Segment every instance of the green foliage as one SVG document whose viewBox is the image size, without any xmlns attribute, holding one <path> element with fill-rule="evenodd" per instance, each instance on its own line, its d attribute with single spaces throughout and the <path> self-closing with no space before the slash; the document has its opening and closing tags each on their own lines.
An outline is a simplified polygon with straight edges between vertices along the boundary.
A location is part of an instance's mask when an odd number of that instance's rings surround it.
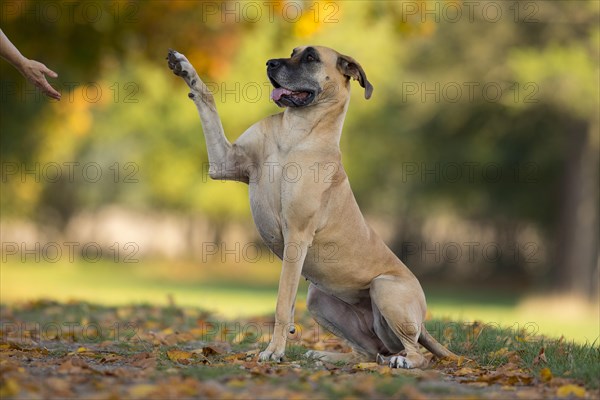
<svg viewBox="0 0 600 400">
<path fill-rule="evenodd" d="M 544 241 L 547 259 L 556 259 L 554 251 L 565 205 L 565 174 L 568 170 L 573 126 L 587 126 L 590 146 L 598 150 L 598 43 L 598 2 L 586 2 L 583 7 L 567 2 L 499 3 L 503 18 L 491 22 L 478 8 L 472 17 L 465 11 L 457 23 L 443 13 L 446 2 L 414 3 L 418 13 L 410 13 L 403 2 L 337 2 L 316 17 L 313 4 L 307 1 L 302 19 L 282 18 L 283 3 L 277 3 L 275 16 L 252 23 L 247 19 L 223 21 L 221 13 L 209 14 L 202 2 L 100 2 L 103 16 L 91 22 L 83 19 L 81 11 L 96 1 L 56 2 L 63 10 L 73 9 L 76 17 L 30 21 L 41 6 L 38 2 L 18 3 L 18 12 L 5 14 L 2 28 L 27 57 L 38 59 L 60 73 L 55 83 L 64 93 L 60 103 L 23 93 L 31 88 L 5 61 L 0 63 L 3 90 L 0 147 L 1 160 L 24 169 L 56 163 L 99 164 L 104 175 L 95 183 L 76 175 L 75 181 L 63 178 L 58 182 L 23 180 L 17 175 L 3 181 L 2 214 L 44 222 L 60 232 L 76 213 L 114 204 L 155 212 L 166 211 L 206 215 L 216 227 L 250 217 L 245 185 L 210 181 L 206 173 L 207 155 L 197 112 L 186 96 L 188 88 L 167 69 L 164 59 L 168 47 L 184 52 L 213 89 L 228 138 L 234 141 L 252 122 L 280 110 L 268 101 L 270 88 L 263 65 L 267 58 L 287 56 L 291 48 L 308 43 L 328 45 L 355 57 L 363 66 L 375 88 L 373 99 L 365 101 L 356 82 L 342 140 L 345 167 L 364 213 L 382 215 L 394 226 L 446 214 L 489 226 L 511 241 L 519 227 L 532 227 Z M 400 254 L 401 240 L 419 242 L 421 233 L 408 229 L 393 245 Z M 496 271 L 527 271 L 527 266 L 509 261 L 495 266 Z M 96 86 L 102 95 L 94 97 Z"/>
</svg>

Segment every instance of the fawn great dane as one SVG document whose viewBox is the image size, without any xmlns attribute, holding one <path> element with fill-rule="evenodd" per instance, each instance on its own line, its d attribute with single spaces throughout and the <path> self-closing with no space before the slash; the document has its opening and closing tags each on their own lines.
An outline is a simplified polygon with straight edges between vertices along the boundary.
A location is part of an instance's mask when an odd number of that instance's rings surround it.
<svg viewBox="0 0 600 400">
<path fill-rule="evenodd" d="M 339 142 L 350 98 L 350 80 L 357 80 L 368 100 L 374 90 L 360 64 L 352 58 L 325 47 L 306 46 L 294 49 L 290 57 L 267 60 L 267 75 L 273 86 L 271 99 L 285 111 L 256 122 L 233 143 L 227 141 L 212 95 L 184 55 L 170 49 L 167 59 L 169 67 L 186 82 L 201 119 L 209 158 L 209 176 L 214 179 L 240 181 L 248 184 L 251 210 L 258 231 L 267 245 L 282 261 L 273 335 L 268 347 L 258 356 L 261 361 L 282 361 L 288 331 L 293 331 L 294 304 L 301 275 L 310 281 L 307 300 L 307 308 L 320 325 L 348 342 L 354 351 L 347 353 L 309 351 L 308 356 L 332 362 L 380 361 L 396 368 L 423 368 L 428 362 L 418 349 L 418 342 L 439 357 L 457 357 L 429 335 L 423 323 L 426 312 L 425 296 L 418 280 L 365 221 L 354 196 L 342 164 Z"/>
</svg>

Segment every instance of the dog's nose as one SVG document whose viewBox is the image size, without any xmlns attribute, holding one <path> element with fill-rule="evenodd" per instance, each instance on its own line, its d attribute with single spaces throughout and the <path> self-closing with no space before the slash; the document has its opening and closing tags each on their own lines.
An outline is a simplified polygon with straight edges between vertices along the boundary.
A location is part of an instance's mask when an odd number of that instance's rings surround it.
<svg viewBox="0 0 600 400">
<path fill-rule="evenodd" d="M 281 65 L 281 61 L 276 59 L 270 59 L 272 60 L 268 60 L 266 64 L 268 69 L 274 69 L 280 66 Z"/>
</svg>

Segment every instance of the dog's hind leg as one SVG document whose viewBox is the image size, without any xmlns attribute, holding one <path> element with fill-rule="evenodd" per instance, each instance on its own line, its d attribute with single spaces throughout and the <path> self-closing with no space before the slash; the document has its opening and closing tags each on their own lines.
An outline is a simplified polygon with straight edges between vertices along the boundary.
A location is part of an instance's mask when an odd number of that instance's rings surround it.
<svg viewBox="0 0 600 400">
<path fill-rule="evenodd" d="M 418 346 L 418 341 L 421 331 L 426 309 L 425 298 L 418 281 L 412 276 L 400 277 L 388 275 L 382 275 L 375 278 L 371 283 L 370 295 L 373 303 L 374 317 L 374 330 L 387 348 L 394 352 L 399 352 L 402 346 L 406 352 L 406 356 L 396 355 L 390 358 L 389 365 L 394 368 L 422 368 L 427 366 L 428 362 L 420 352 Z"/>
<path fill-rule="evenodd" d="M 309 351 L 305 356 L 331 362 L 336 362 L 340 361 L 347 362 L 374 361 L 378 353 L 387 353 L 386 349 L 373 330 L 373 317 L 370 297 L 367 296 L 354 305 L 349 304 L 321 290 L 311 283 L 308 290 L 307 307 L 318 324 L 335 335 L 347 341 L 354 351 L 350 353 L 341 353 L 318 351 Z"/>
</svg>

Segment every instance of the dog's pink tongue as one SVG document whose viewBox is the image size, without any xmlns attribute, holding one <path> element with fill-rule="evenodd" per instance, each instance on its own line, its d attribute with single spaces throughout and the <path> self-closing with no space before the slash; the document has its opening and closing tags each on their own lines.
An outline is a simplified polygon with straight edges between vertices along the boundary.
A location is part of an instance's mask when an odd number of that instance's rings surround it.
<svg viewBox="0 0 600 400">
<path fill-rule="evenodd" d="M 271 99 L 275 100 L 273 101 L 278 101 L 281 97 L 283 95 L 288 95 L 292 93 L 293 92 L 289 90 L 281 87 L 279 88 L 274 88 L 271 94 Z"/>
</svg>

